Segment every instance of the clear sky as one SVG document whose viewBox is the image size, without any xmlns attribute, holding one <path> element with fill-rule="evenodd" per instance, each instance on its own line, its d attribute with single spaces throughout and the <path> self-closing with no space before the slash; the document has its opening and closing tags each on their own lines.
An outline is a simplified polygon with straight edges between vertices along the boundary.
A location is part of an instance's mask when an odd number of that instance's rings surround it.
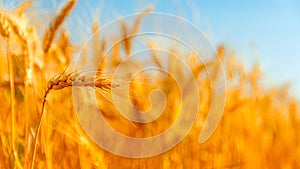
<svg viewBox="0 0 300 169">
<path fill-rule="evenodd" d="M 171 4 L 170 1 L 157 1 L 153 3 L 155 11 L 171 13 L 182 16 L 192 22 L 199 28 L 208 34 L 215 44 L 224 43 L 229 45 L 235 49 L 239 57 L 250 64 L 254 61 L 259 60 L 267 78 L 265 83 L 279 85 L 287 81 L 293 82 L 292 91 L 295 95 L 300 96 L 300 31 L 300 0 L 242 0 L 201 0 L 195 1 L 173 1 Z M 121 1 L 115 1 L 109 5 L 121 10 L 120 14 L 126 14 L 127 9 L 121 5 Z M 137 4 L 136 6 L 140 8 Z"/>
<path fill-rule="evenodd" d="M 121 15 L 126 15 L 145 9 L 148 5 L 152 5 L 155 11 L 169 13 L 181 16 L 185 18 L 194 24 L 201 30 L 206 33 L 213 42 L 217 45 L 221 43 L 227 44 L 235 50 L 237 54 L 246 64 L 251 65 L 255 61 L 259 61 L 266 78 L 264 83 L 279 86 L 288 81 L 292 82 L 292 88 L 291 93 L 297 95 L 300 99 L 300 80 L 299 76 L 300 72 L 300 0 L 297 0 L 227 0 L 192 0 L 182 1 L 178 0 L 174 1 L 159 0 L 153 1 L 129 1 L 125 3 L 121 0 L 114 0 L 112 1 L 105 1 L 85 3 L 87 7 L 93 9 L 90 11 L 99 11 L 99 16 L 103 22 L 107 22 Z M 95 6 L 99 5 L 97 10 Z"/>
<path fill-rule="evenodd" d="M 140 0 L 136 1 L 130 0 L 91 0 L 89 1 L 79 0 L 76 6 L 71 19 L 77 23 L 71 23 L 72 32 L 83 31 L 90 33 L 90 29 L 93 19 L 99 19 L 103 25 L 118 17 L 131 14 L 144 9 L 150 5 L 154 7 L 154 11 L 167 13 L 181 16 L 193 23 L 202 31 L 208 35 L 215 45 L 223 43 L 229 46 L 236 51 L 237 57 L 243 60 L 246 64 L 250 65 L 255 61 L 259 61 L 266 77 L 265 84 L 280 85 L 287 81 L 292 82 L 292 88 L 291 93 L 300 98 L 300 33 L 300 0 L 188 0 L 184 1 L 176 0 L 158 0 L 150 1 Z M 33 3 L 52 9 L 54 12 L 67 0 L 54 0 L 48 1 L 38 0 Z M 3 0 L 2 5 L 13 2 L 7 0 Z"/>
</svg>

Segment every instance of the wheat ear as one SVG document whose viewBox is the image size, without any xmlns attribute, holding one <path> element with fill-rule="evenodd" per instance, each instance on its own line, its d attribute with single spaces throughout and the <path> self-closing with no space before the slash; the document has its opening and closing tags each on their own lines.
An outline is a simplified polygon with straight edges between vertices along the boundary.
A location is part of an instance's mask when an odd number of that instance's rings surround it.
<svg viewBox="0 0 300 169">
<path fill-rule="evenodd" d="M 49 27 L 44 36 L 43 43 L 43 49 L 45 53 L 47 53 L 49 49 L 56 34 L 56 32 L 59 28 L 74 6 L 76 2 L 76 0 L 70 0 L 63 8 L 61 11 L 53 21 L 54 22 L 51 22 Z"/>
<path fill-rule="evenodd" d="M 86 87 L 97 88 L 108 91 L 113 87 L 115 87 L 118 85 L 113 85 L 110 80 L 106 79 L 108 78 L 99 77 L 85 76 L 77 74 L 71 74 L 73 73 L 68 74 L 62 73 L 62 74 L 55 78 L 51 79 L 48 83 L 48 85 L 45 93 L 44 96 L 42 104 L 42 110 L 41 115 L 38 126 L 36 130 L 36 135 L 34 141 L 34 147 L 31 166 L 31 169 L 33 169 L 36 155 L 37 144 L 38 140 L 38 136 L 40 132 L 41 126 L 43 119 L 44 111 L 46 100 L 47 97 L 51 90 L 60 90 L 69 87 Z"/>
</svg>

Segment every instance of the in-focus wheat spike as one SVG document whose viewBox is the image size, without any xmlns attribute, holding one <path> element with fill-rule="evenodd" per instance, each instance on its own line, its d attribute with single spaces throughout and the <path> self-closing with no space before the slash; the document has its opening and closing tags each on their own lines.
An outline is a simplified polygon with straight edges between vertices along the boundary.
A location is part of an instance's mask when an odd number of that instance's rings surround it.
<svg viewBox="0 0 300 169">
<path fill-rule="evenodd" d="M 71 74 L 65 75 L 63 74 L 49 81 L 48 86 L 48 90 L 59 90 L 68 87 L 92 87 L 99 88 L 105 90 L 109 90 L 113 87 L 117 87 L 114 85 L 112 85 L 111 81 L 110 81 L 107 79 L 99 77 L 85 76 L 83 76 Z"/>
<path fill-rule="evenodd" d="M 50 92 L 52 90 L 60 90 L 69 87 L 86 87 L 99 88 L 106 91 L 110 90 L 112 87 L 116 87 L 119 85 L 112 85 L 111 81 L 106 78 L 100 77 L 86 76 L 78 74 L 72 73 L 67 74 L 63 73 L 58 76 L 58 77 L 51 79 L 48 83 L 46 91 L 43 100 L 42 107 L 42 111 L 38 126 L 36 130 L 36 135 L 34 141 L 34 146 L 32 159 L 31 168 L 33 169 L 36 156 L 36 152 L 38 139 L 38 135 L 39 135 L 43 119 L 44 114 L 44 110 L 47 96 Z"/>
<path fill-rule="evenodd" d="M 76 0 L 70 0 L 63 8 L 59 14 L 57 16 L 51 23 L 49 27 L 44 36 L 43 43 L 43 49 L 46 54 L 51 46 L 53 40 L 57 31 L 74 6 L 76 2 Z"/>
</svg>

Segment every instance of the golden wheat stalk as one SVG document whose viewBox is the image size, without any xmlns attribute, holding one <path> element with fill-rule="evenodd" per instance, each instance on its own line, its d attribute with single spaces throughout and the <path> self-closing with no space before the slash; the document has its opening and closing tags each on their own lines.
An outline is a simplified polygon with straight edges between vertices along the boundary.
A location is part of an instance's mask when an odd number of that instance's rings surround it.
<svg viewBox="0 0 300 169">
<path fill-rule="evenodd" d="M 112 84 L 108 79 L 99 77 L 85 76 L 73 74 L 71 74 L 65 75 L 63 74 L 53 79 L 48 82 L 48 90 L 59 90 L 68 87 L 93 87 L 102 89 L 106 90 L 110 90 L 112 86 Z"/>
<path fill-rule="evenodd" d="M 113 87 L 119 86 L 117 85 L 113 85 L 109 79 L 107 78 L 90 76 L 71 73 L 67 74 L 63 73 L 59 75 L 59 76 L 52 79 L 48 82 L 47 88 L 45 93 L 42 105 L 42 110 L 40 119 L 36 131 L 36 135 L 34 141 L 34 147 L 32 159 L 31 168 L 33 169 L 36 155 L 37 144 L 38 140 L 38 135 L 40 132 L 43 119 L 44 115 L 44 109 L 46 101 L 47 96 L 50 92 L 52 90 L 60 90 L 69 87 L 85 87 L 98 88 L 103 90 L 108 91 Z"/>
<path fill-rule="evenodd" d="M 9 52 L 9 48 L 8 46 L 7 48 L 8 52 L 7 53 L 8 66 L 9 66 L 10 89 L 11 95 L 10 94 L 11 106 L 11 123 L 12 131 L 11 146 L 11 150 L 13 154 L 15 162 L 16 163 L 18 168 L 22 168 L 21 164 L 16 147 L 16 137 L 17 139 L 16 132 L 16 118 L 17 116 L 16 111 L 15 90 L 14 71 L 13 66 L 14 68 L 13 57 Z M 18 24 L 18 23 L 15 18 L 2 11 L 0 11 L 0 33 L 4 38 L 6 41 L 9 47 L 9 43 L 10 39 L 14 36 L 18 37 L 18 38 L 25 47 L 28 47 L 28 44 L 26 40 L 26 33 Z"/>
<path fill-rule="evenodd" d="M 15 22 L 13 17 L 10 16 L 6 13 L 2 11 L 0 11 L 0 32 L 3 37 L 7 39 L 13 35 L 13 34 L 17 36 L 22 42 L 26 44 L 26 33 L 18 26 L 17 22 Z"/>
<path fill-rule="evenodd" d="M 61 11 L 50 25 L 48 29 L 45 34 L 43 41 L 43 44 L 42 44 L 44 52 L 47 53 L 49 49 L 51 46 L 53 40 L 55 36 L 57 31 L 62 24 L 65 19 L 69 14 L 71 10 L 74 6 L 76 2 L 76 0 L 70 0 L 63 8 Z"/>
<path fill-rule="evenodd" d="M 126 21 L 121 20 L 120 22 L 121 30 L 122 28 L 123 43 L 125 50 L 127 58 L 131 52 L 131 38 L 136 34 L 138 30 L 142 20 L 145 15 L 146 14 L 152 11 L 152 8 L 150 7 L 146 9 L 138 16 L 138 17 L 135 21 L 133 25 L 135 25 L 134 26 L 130 32 L 129 30 L 125 22 Z"/>
<path fill-rule="evenodd" d="M 162 65 L 160 60 L 159 59 L 157 54 L 155 50 L 156 50 L 157 47 L 155 45 L 153 41 L 149 40 L 148 39 L 147 43 L 149 50 L 150 48 L 152 58 L 156 65 L 161 69 L 163 68 L 163 65 Z"/>
<path fill-rule="evenodd" d="M 32 4 L 32 2 L 28 1 L 26 2 L 25 2 L 14 9 L 13 13 L 19 16 L 23 14 L 25 10 L 31 6 Z"/>
<path fill-rule="evenodd" d="M 12 57 L 8 52 L 7 56 L 9 69 L 10 87 L 10 91 L 11 109 L 11 128 L 12 132 L 11 143 L 11 149 L 12 153 L 14 156 L 16 163 L 19 168 L 21 168 L 21 164 L 19 159 L 17 150 L 16 149 L 16 128 L 16 103 L 15 92 L 14 75 L 14 66 L 12 58 Z"/>
</svg>

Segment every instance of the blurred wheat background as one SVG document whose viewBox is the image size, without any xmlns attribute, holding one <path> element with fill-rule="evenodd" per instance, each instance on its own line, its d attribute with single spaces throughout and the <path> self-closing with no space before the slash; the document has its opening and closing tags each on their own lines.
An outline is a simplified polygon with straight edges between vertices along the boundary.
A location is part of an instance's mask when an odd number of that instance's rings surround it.
<svg viewBox="0 0 300 169">
<path fill-rule="evenodd" d="M 12 9 L 8 9 L 2 6 L 0 12 L 0 66 L 0 168 L 120 168 L 124 169 L 139 168 L 268 168 L 300 168 L 300 121 L 299 102 L 293 97 L 289 95 L 288 85 L 281 87 L 262 87 L 260 82 L 263 77 L 258 62 L 250 71 L 246 71 L 236 55 L 231 52 L 226 45 L 218 45 L 216 57 L 205 63 L 200 62 L 196 56 L 192 54 L 185 56 L 188 64 L 199 86 L 199 114 L 191 131 L 176 147 L 158 156 L 141 159 L 124 158 L 105 151 L 95 144 L 86 134 L 79 123 L 72 100 L 72 86 L 83 89 L 87 88 L 97 91 L 97 105 L 110 125 L 120 132 L 133 137 L 148 137 L 156 135 L 166 130 L 176 119 L 180 106 L 176 106 L 180 100 L 180 92 L 174 80 L 168 76 L 147 78 L 147 74 L 142 74 L 136 80 L 131 82 L 121 79 L 119 84 L 113 85 L 111 74 L 119 65 L 123 59 L 122 54 L 126 57 L 131 54 L 132 39 L 126 37 L 128 32 L 133 32 L 139 28 L 142 17 L 137 18 L 133 28 L 120 21 L 121 34 L 125 39 L 123 43 L 117 44 L 105 59 L 102 54 L 107 49 L 107 44 L 114 41 L 113 37 L 98 39 L 100 24 L 96 21 L 90 25 L 85 25 L 94 33 L 92 50 L 83 51 L 82 56 L 78 62 L 81 69 L 74 69 L 70 68 L 74 53 L 78 53 L 80 47 L 86 40 L 77 35 L 72 35 L 72 28 L 62 25 L 71 13 L 76 1 L 71 0 L 65 3 L 53 18 L 42 19 L 38 14 L 27 16 L 25 11 L 31 8 L 32 2 L 19 3 Z M 120 87 L 124 83 L 129 83 L 131 100 L 132 104 L 142 110 L 146 110 L 150 105 L 147 97 L 151 91 L 159 86 L 165 93 L 168 101 L 162 116 L 155 121 L 148 124 L 134 123 L 121 116 L 111 101 L 110 95 L 112 87 Z M 207 115 L 211 102 L 212 92 L 210 78 L 204 68 L 217 69 L 216 59 L 221 60 L 224 65 L 227 81 L 225 109 L 221 121 L 216 130 L 206 143 L 201 144 L 197 141 Z M 167 59 L 169 72 L 184 75 L 182 68 L 172 59 Z M 161 68 L 163 61 L 153 53 L 152 58 L 148 62 Z M 85 68 L 92 66 L 97 67 L 96 78 L 86 72 Z M 147 44 L 150 51 L 156 44 L 149 39 Z M 129 67 L 133 64 L 138 66 L 142 64 L 137 60 L 131 60 Z M 76 43 L 70 39 L 71 36 L 78 36 L 76 40 L 82 43 Z M 171 52 L 182 55 L 175 47 Z M 46 29 L 42 30 L 38 25 L 46 25 Z M 212 78 L 218 78 L 217 72 Z"/>
</svg>

